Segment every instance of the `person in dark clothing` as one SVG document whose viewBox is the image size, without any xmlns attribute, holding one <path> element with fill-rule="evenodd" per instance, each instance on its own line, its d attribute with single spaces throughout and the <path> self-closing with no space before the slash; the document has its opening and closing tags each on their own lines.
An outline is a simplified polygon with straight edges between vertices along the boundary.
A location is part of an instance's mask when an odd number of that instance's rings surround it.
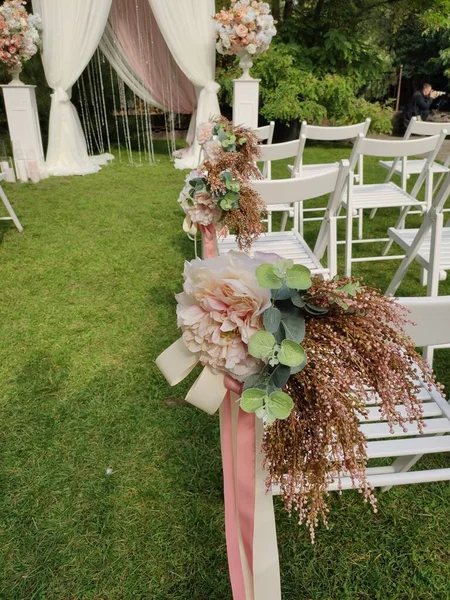
<svg viewBox="0 0 450 600">
<path fill-rule="evenodd" d="M 422 89 L 415 92 L 412 97 L 410 110 L 408 115 L 410 120 L 413 116 L 420 117 L 422 121 L 426 121 L 430 113 L 430 109 L 431 105 L 438 95 L 438 92 L 432 90 L 431 84 L 425 83 Z"/>
</svg>

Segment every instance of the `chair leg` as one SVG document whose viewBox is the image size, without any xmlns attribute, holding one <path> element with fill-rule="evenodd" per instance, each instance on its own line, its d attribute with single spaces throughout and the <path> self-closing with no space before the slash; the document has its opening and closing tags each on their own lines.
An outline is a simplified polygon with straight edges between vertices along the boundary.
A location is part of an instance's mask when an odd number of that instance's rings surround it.
<svg viewBox="0 0 450 600">
<path fill-rule="evenodd" d="M 303 236 L 304 238 L 304 217 L 303 202 L 301 202 L 298 207 L 299 213 L 299 232 L 302 238 Z"/>
<path fill-rule="evenodd" d="M 399 457 L 394 461 L 393 465 L 396 473 L 406 472 L 410 470 L 420 459 L 424 455 L 417 455 L 413 456 L 407 456 Z M 381 492 L 386 492 L 394 486 L 386 486 L 381 488 Z"/>
<path fill-rule="evenodd" d="M 397 229 L 403 228 L 401 226 L 402 222 L 404 227 L 406 216 L 409 211 L 409 207 L 404 207 L 400 212 L 399 218 L 396 223 L 394 228 Z M 391 248 L 393 243 L 393 238 L 386 243 L 386 244 L 382 251 L 382 256 L 386 256 Z"/>
<path fill-rule="evenodd" d="M 281 226 L 281 231 L 285 231 L 287 223 L 287 221 L 289 216 L 289 212 L 288 211 L 284 211 L 282 215 Z"/>
<path fill-rule="evenodd" d="M 2 200 L 4 205 L 14 224 L 19 232 L 23 232 L 23 228 L 19 220 L 16 215 L 14 210 L 11 205 L 6 195 L 0 185 L 0 197 Z"/>
<path fill-rule="evenodd" d="M 422 286 L 426 286 L 427 285 L 428 273 L 427 269 L 421 268 L 420 282 Z"/>
<path fill-rule="evenodd" d="M 352 240 L 353 218 L 353 212 L 348 204 L 347 206 L 346 225 L 346 233 L 345 256 L 345 274 L 347 277 L 351 277 L 352 263 Z"/>
<path fill-rule="evenodd" d="M 273 212 L 269 211 L 267 213 L 267 227 L 268 233 L 271 233 L 272 231 L 272 213 Z"/>
<path fill-rule="evenodd" d="M 369 220 L 371 220 L 375 217 L 377 210 L 377 208 L 373 208 L 375 209 L 372 209 L 369 216 Z"/>
<path fill-rule="evenodd" d="M 358 238 L 359 240 L 363 239 L 363 209 L 360 209 L 358 215 Z"/>
</svg>

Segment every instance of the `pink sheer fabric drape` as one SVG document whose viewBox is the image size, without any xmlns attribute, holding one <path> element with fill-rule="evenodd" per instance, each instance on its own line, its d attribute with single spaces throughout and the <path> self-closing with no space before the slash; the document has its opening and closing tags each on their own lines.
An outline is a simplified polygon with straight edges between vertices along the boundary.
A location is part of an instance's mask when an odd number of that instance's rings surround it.
<svg viewBox="0 0 450 600">
<path fill-rule="evenodd" d="M 113 0 L 109 18 L 110 23 L 122 47 L 131 66 L 147 88 L 150 94 L 167 110 L 183 114 L 192 114 L 197 107 L 197 98 L 195 88 L 181 70 L 173 59 L 154 17 L 148 0 Z"/>
</svg>

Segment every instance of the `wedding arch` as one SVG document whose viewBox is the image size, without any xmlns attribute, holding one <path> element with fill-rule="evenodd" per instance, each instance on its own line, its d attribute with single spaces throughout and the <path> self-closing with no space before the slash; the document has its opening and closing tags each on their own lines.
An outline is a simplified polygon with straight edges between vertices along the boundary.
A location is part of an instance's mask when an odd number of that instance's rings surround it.
<svg viewBox="0 0 450 600">
<path fill-rule="evenodd" d="M 48 85 L 52 88 L 48 146 L 46 162 L 49 175 L 87 174 L 95 172 L 112 156 L 108 154 L 93 157 L 88 155 L 86 140 L 75 106 L 71 103 L 71 90 L 99 46 L 117 73 L 137 96 L 163 110 L 192 114 L 187 140 L 189 148 L 184 156 L 175 160 L 176 168 L 193 168 L 197 165 L 200 149 L 194 135 L 195 125 L 220 113 L 217 95 L 219 87 L 215 80 L 215 45 L 213 16 L 215 12 L 215 0 L 72 0 L 66 3 L 49 0 L 32 0 L 34 11 L 41 15 L 43 27 L 42 60 Z"/>
</svg>

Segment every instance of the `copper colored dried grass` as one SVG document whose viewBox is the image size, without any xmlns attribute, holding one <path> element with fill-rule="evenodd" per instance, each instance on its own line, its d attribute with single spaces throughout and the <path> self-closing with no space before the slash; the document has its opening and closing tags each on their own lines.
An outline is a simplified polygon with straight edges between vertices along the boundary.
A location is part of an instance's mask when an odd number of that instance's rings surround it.
<svg viewBox="0 0 450 600">
<path fill-rule="evenodd" d="M 265 214 L 266 206 L 257 193 L 250 186 L 241 185 L 239 208 L 224 213 L 223 224 L 226 229 L 235 233 L 237 242 L 239 249 L 245 252 L 249 251 L 253 243 L 265 229 L 261 221 L 261 217 Z"/>
<path fill-rule="evenodd" d="M 381 413 L 391 427 L 398 424 L 406 430 L 407 423 L 416 422 L 422 431 L 422 406 L 416 395 L 418 389 L 415 384 L 417 367 L 427 385 L 436 385 L 431 369 L 415 351 L 413 342 L 403 333 L 406 312 L 394 299 L 383 296 L 376 290 L 365 287 L 353 298 L 345 299 L 349 307 L 347 311 L 330 302 L 339 287 L 346 283 L 348 279 L 326 283 L 316 279 L 308 294 L 312 303 L 331 308 L 329 313 L 320 317 L 306 317 L 306 336 L 303 345 L 308 355 L 308 363 L 302 371 L 290 378 L 285 388 L 294 401 L 294 409 L 289 419 L 277 421 L 267 429 L 263 444 L 268 474 L 267 485 L 280 484 L 286 509 L 298 511 L 299 523 L 306 522 L 312 539 L 320 518 L 327 527 L 328 501 L 327 485 L 336 477 L 340 480 L 344 473 L 349 474 L 354 484 L 376 511 L 376 500 L 366 478 L 367 455 L 365 439 L 359 428 L 358 413 L 367 414 L 366 403 L 369 398 L 368 388 L 378 394 Z M 406 417 L 401 416 L 397 409 L 400 404 L 406 408 Z"/>
</svg>

